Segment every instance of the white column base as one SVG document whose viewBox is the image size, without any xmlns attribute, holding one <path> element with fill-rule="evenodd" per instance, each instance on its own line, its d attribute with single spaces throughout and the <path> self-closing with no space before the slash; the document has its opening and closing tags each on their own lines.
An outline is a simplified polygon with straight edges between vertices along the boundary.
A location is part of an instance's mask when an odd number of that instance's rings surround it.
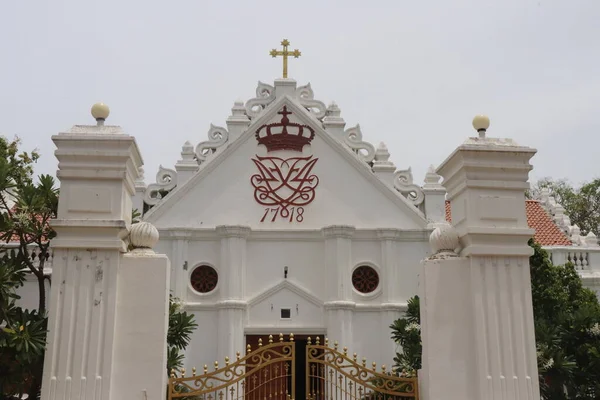
<svg viewBox="0 0 600 400">
<path fill-rule="evenodd" d="M 327 335 L 331 343 L 338 342 L 341 348 L 342 347 L 346 346 L 352 349 L 354 345 L 353 338 L 353 310 L 348 307 L 340 306 L 339 302 L 335 302 L 336 306 L 326 304 L 327 314 Z"/>
<path fill-rule="evenodd" d="M 240 352 L 241 354 L 245 354 L 244 335 L 244 311 L 241 307 L 237 308 L 226 308 L 224 307 L 218 310 L 218 335 L 217 352 L 218 360 L 220 364 L 224 363 L 225 357 L 229 357 L 231 360 L 235 360 L 236 352 Z"/>
<path fill-rule="evenodd" d="M 48 334 L 43 376 L 41 398 L 45 400 L 62 399 L 68 400 L 73 399 L 81 400 L 88 399 L 109 400 L 114 364 L 114 351 L 118 274 L 121 255 L 118 250 L 102 250 L 56 249 L 54 258 L 53 283 L 49 305 Z"/>
</svg>

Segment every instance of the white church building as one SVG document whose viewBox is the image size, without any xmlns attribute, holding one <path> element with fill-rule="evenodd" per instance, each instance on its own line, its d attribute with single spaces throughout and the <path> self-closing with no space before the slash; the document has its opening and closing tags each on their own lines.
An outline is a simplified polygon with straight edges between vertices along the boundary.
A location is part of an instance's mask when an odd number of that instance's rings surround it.
<svg viewBox="0 0 600 400">
<path fill-rule="evenodd" d="M 389 324 L 402 315 L 408 299 L 417 293 L 420 261 L 430 253 L 428 240 L 433 223 L 452 218 L 439 177 L 431 168 L 422 187 L 414 183 L 410 168 L 397 170 L 384 143 L 376 147 L 364 139 L 359 126 L 347 128 L 338 106 L 316 100 L 310 85 L 298 87 L 293 79 L 276 79 L 273 86 L 259 83 L 255 99 L 235 103 L 224 127 L 210 126 L 207 141 L 183 145 L 180 159 L 172 169 L 161 168 L 154 183 L 138 182 L 134 207 L 145 210 L 143 219 L 155 225 L 161 234 L 156 250 L 171 258 L 171 290 L 196 317 L 199 326 L 188 349 L 186 366 L 190 369 L 233 354 L 269 334 L 294 333 L 299 338 L 322 336 L 331 338 L 352 351 L 382 364 L 392 365 L 396 349 L 390 338 Z M 529 201 L 526 207 L 529 226 L 536 229 L 536 240 L 552 251 L 556 262 L 574 261 L 589 287 L 598 286 L 600 275 L 600 251 L 594 234 L 582 239 L 552 199 L 547 196 L 541 202 Z"/>
<path fill-rule="evenodd" d="M 207 139 L 195 145 L 187 141 L 182 147 L 181 158 L 170 168 L 161 167 L 154 182 L 135 181 L 134 208 L 144 213 L 142 219 L 155 225 L 161 237 L 154 251 L 168 255 L 171 262 L 171 291 L 195 317 L 199 325 L 188 348 L 185 362 L 188 369 L 221 360 L 257 343 L 258 337 L 294 333 L 300 344 L 309 336 L 327 338 L 379 364 L 392 365 L 396 347 L 390 337 L 389 325 L 403 314 L 408 299 L 417 294 L 420 262 L 430 254 L 429 239 L 434 223 L 451 219 L 451 205 L 445 201 L 446 191 L 432 168 L 421 185 L 414 183 L 410 168 L 397 170 L 384 143 L 375 146 L 364 139 L 359 126 L 347 127 L 337 104 L 328 105 L 316 99 L 310 85 L 300 86 L 291 78 L 276 79 L 273 85 L 259 83 L 255 97 L 244 103 L 236 101 L 223 127 L 210 125 Z M 593 234 L 583 238 L 551 197 L 546 195 L 539 201 L 527 201 L 527 224 L 536 230 L 536 240 L 552 252 L 555 263 L 574 261 L 587 287 L 600 288 L 600 248 Z M 27 286 L 24 303 L 36 304 L 35 285 Z M 101 129 L 114 134 L 121 128 L 106 125 Z"/>
<path fill-rule="evenodd" d="M 298 87 L 293 79 L 277 79 L 273 85 L 259 84 L 256 97 L 244 103 L 235 103 L 225 127 L 211 126 L 207 140 L 194 147 L 188 143 L 183 146 L 181 158 L 172 169 L 160 169 L 156 182 L 148 185 L 138 181 L 134 207 L 146 210 L 142 219 L 155 225 L 161 234 L 156 250 L 171 259 L 172 292 L 195 314 L 199 327 L 188 349 L 187 365 L 197 366 L 230 356 L 256 342 L 256 337 L 294 333 L 298 342 L 309 336 L 328 337 L 371 360 L 390 365 L 395 354 L 389 326 L 405 309 L 407 299 L 416 294 L 419 262 L 428 253 L 429 222 L 444 219 L 444 191 L 434 178 L 424 189 L 412 183 L 411 170 L 397 171 L 383 145 L 376 149 L 362 138 L 360 127 L 346 129 L 338 107 L 315 100 L 310 85 Z"/>
</svg>

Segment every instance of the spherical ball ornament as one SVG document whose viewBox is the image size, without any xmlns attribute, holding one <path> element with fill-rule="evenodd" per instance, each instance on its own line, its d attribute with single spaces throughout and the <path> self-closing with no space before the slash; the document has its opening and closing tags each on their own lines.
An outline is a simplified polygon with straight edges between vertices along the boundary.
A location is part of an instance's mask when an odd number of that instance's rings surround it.
<svg viewBox="0 0 600 400">
<path fill-rule="evenodd" d="M 458 249 L 460 245 L 458 233 L 454 227 L 448 223 L 439 223 L 429 237 L 430 245 L 434 253 L 435 254 L 443 252 L 447 252 L 454 253 Z"/>
<path fill-rule="evenodd" d="M 472 123 L 474 128 L 478 131 L 482 130 L 486 130 L 490 127 L 490 122 L 489 117 L 488 117 L 484 115 L 476 115 L 473 119 Z"/>
<path fill-rule="evenodd" d="M 109 108 L 106 104 L 102 103 L 97 103 L 92 106 L 91 111 L 92 116 L 97 120 L 106 120 L 108 117 L 110 113 L 110 109 Z"/>
<path fill-rule="evenodd" d="M 138 222 L 140 223 L 133 224 L 130 231 L 130 242 L 134 248 L 151 249 L 155 246 L 159 239 L 159 233 L 155 226 L 147 222 Z"/>
</svg>

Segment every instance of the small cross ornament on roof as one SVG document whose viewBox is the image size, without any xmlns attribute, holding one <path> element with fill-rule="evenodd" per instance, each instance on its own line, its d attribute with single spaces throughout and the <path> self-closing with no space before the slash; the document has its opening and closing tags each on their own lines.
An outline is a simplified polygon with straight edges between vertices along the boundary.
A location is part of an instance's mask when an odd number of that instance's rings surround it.
<svg viewBox="0 0 600 400">
<path fill-rule="evenodd" d="M 288 77 L 287 71 L 288 73 L 288 56 L 292 56 L 295 58 L 301 57 L 301 52 L 297 49 L 291 51 L 287 50 L 290 43 L 286 38 L 280 43 L 283 47 L 283 51 L 279 51 L 276 49 L 272 49 L 269 54 L 274 58 L 278 56 L 283 56 L 283 79 Z"/>
</svg>

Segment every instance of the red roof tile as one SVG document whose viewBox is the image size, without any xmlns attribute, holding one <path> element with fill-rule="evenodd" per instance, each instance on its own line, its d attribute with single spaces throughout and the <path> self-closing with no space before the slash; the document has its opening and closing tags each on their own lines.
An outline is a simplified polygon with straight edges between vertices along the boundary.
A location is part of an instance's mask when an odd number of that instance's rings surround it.
<svg viewBox="0 0 600 400">
<path fill-rule="evenodd" d="M 535 230 L 534 240 L 542 246 L 571 246 L 572 242 L 568 238 L 564 232 L 557 226 L 550 216 L 537 200 L 526 200 L 526 216 L 529 227 Z M 446 201 L 445 208 L 446 220 L 451 223 L 451 209 L 450 202 Z"/>
<path fill-rule="evenodd" d="M 535 229 L 535 234 L 534 238 L 536 242 L 543 246 L 571 246 L 572 242 L 568 238 L 564 232 L 559 228 L 545 209 L 541 205 L 538 201 L 528 200 L 526 203 L 526 213 L 528 224 L 532 229 Z"/>
</svg>

